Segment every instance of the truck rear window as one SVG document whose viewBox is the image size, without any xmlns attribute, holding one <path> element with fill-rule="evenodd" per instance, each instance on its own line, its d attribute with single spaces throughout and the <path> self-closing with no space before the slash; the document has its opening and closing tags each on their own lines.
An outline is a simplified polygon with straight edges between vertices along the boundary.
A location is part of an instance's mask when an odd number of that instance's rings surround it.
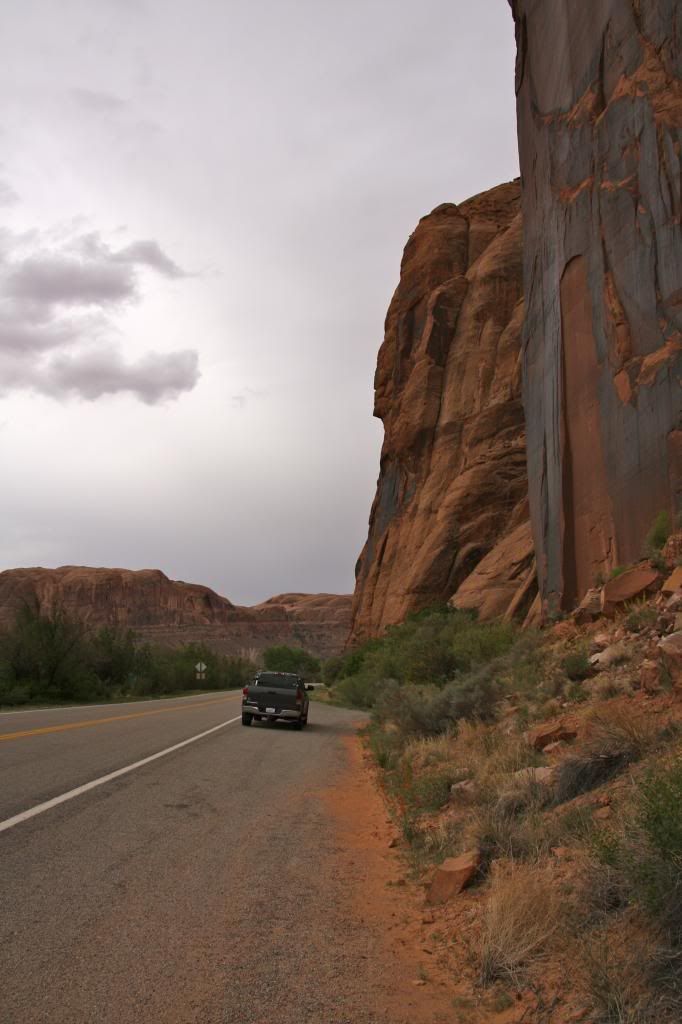
<svg viewBox="0 0 682 1024">
<path fill-rule="evenodd" d="M 255 685 L 260 686 L 267 686 L 271 687 L 296 689 L 299 685 L 299 681 L 296 676 L 282 675 L 275 673 L 266 673 L 259 676 L 255 681 Z"/>
</svg>

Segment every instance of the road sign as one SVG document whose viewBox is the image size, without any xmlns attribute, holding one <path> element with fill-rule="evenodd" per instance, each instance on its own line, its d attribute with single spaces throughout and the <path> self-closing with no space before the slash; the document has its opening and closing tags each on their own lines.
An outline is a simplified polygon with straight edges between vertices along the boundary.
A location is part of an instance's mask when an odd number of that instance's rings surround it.
<svg viewBox="0 0 682 1024">
<path fill-rule="evenodd" d="M 206 664 L 200 661 L 195 666 L 196 671 L 199 673 L 203 673 L 205 672 L 207 668 Z"/>
</svg>

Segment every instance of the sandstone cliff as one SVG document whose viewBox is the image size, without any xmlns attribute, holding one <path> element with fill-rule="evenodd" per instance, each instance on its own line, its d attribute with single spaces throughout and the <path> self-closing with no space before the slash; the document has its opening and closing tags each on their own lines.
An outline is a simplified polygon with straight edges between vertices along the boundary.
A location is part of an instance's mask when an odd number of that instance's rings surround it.
<svg viewBox="0 0 682 1024">
<path fill-rule="evenodd" d="M 519 184 L 515 182 L 499 186 L 459 205 L 444 204 L 422 219 L 405 247 L 399 283 L 389 309 L 375 379 L 375 415 L 383 419 L 385 430 L 377 492 L 371 512 L 368 539 L 356 568 L 352 640 L 375 635 L 410 612 L 451 599 L 489 616 L 523 610 L 534 595 L 533 555 L 526 505 L 526 468 L 520 370 L 520 332 L 523 315 L 521 232 Z"/>
<path fill-rule="evenodd" d="M 525 320 L 524 329 L 524 400 L 527 427 L 530 504 L 541 588 L 546 608 L 571 607 L 593 583 L 596 576 L 640 556 L 646 532 L 659 510 L 679 511 L 682 476 L 681 388 L 682 262 L 680 151 L 682 139 L 682 18 L 678 0 L 511 0 L 516 24 L 518 132 L 523 186 Z"/>
<path fill-rule="evenodd" d="M 351 597 L 347 595 L 284 594 L 253 607 L 236 606 L 207 587 L 171 580 L 158 570 L 131 570 L 66 566 L 57 569 L 29 568 L 0 571 L 0 628 L 9 626 L 23 603 L 49 614 L 58 608 L 93 629 L 115 625 L 132 629 L 143 639 L 171 645 L 194 641 L 205 642 L 222 653 L 236 654 L 245 649 L 261 650 L 269 646 L 282 643 L 304 647 L 316 655 L 327 656 L 341 652 L 347 638 L 350 622 Z"/>
</svg>

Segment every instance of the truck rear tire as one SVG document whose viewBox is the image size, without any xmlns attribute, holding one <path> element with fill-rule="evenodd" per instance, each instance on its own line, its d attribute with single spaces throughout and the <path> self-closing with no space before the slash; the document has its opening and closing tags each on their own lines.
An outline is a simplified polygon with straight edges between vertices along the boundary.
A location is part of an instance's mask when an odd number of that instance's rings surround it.
<svg viewBox="0 0 682 1024">
<path fill-rule="evenodd" d="M 304 720 L 300 719 L 298 720 L 293 722 L 294 728 L 297 731 L 301 731 L 303 727 L 303 721 Z"/>
<path fill-rule="evenodd" d="M 252 715 L 243 713 L 241 720 L 243 726 L 251 726 L 252 722 Z"/>
</svg>

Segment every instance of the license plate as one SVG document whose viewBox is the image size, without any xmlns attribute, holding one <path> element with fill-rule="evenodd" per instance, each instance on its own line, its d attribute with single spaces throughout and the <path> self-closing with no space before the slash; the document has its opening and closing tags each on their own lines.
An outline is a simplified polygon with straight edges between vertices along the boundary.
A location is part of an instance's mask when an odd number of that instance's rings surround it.
<svg viewBox="0 0 682 1024">
<path fill-rule="evenodd" d="M 272 713 L 272 714 L 276 713 L 276 709 L 273 707 L 266 707 L 266 713 Z"/>
</svg>

